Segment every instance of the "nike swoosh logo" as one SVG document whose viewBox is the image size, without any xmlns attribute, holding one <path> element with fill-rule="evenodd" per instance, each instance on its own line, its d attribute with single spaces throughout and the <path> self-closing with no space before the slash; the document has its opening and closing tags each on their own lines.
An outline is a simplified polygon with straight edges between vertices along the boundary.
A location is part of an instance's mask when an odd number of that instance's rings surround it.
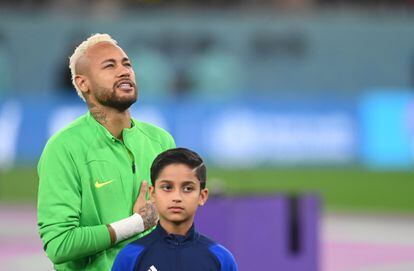
<svg viewBox="0 0 414 271">
<path fill-rule="evenodd" d="M 95 187 L 99 189 L 100 188 L 113 182 L 113 180 L 111 180 L 106 182 L 100 183 L 97 181 L 95 183 Z"/>
</svg>

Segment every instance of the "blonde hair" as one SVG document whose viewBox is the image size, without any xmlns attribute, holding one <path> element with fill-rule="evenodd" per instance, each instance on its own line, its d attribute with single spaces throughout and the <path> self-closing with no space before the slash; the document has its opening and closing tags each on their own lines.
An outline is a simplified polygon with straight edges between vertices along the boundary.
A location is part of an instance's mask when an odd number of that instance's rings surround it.
<svg viewBox="0 0 414 271">
<path fill-rule="evenodd" d="M 114 45 L 118 45 L 117 41 L 113 39 L 110 35 L 106 34 L 103 34 L 97 33 L 92 35 L 75 48 L 74 52 L 69 58 L 69 66 L 71 73 L 72 83 L 76 89 L 77 93 L 82 100 L 85 101 L 85 99 L 80 89 L 77 85 L 75 81 L 75 78 L 77 74 L 76 67 L 78 61 L 81 57 L 85 55 L 87 49 L 96 44 L 102 42 L 108 42 L 113 44 Z"/>
</svg>

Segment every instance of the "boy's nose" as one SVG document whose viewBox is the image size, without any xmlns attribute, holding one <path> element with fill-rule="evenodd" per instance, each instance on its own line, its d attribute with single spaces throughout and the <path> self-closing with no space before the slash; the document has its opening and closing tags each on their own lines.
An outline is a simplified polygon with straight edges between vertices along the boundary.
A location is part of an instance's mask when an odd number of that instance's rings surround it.
<svg viewBox="0 0 414 271">
<path fill-rule="evenodd" d="M 181 193 L 179 192 L 175 192 L 173 195 L 173 199 L 172 197 L 173 202 L 181 202 L 182 200 Z"/>
</svg>

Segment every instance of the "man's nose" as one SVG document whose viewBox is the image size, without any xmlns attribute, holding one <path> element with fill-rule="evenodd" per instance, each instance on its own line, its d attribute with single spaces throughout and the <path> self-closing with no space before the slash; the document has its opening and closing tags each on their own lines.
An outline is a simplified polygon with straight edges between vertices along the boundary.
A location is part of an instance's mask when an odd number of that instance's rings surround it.
<svg viewBox="0 0 414 271">
<path fill-rule="evenodd" d="M 121 77 L 130 77 L 131 75 L 131 69 L 122 65 L 121 66 L 118 76 Z"/>
</svg>

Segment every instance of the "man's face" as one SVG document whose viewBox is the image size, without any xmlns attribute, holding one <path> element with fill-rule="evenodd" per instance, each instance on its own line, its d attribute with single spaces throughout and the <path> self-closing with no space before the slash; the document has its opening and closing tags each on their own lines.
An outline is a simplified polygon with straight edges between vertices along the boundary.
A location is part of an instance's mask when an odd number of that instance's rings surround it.
<svg viewBox="0 0 414 271">
<path fill-rule="evenodd" d="M 130 61 L 124 51 L 119 47 L 107 42 L 101 42 L 94 45 L 88 49 L 85 55 L 79 62 L 80 70 L 84 70 L 84 75 L 87 92 L 87 99 L 89 103 L 96 103 L 122 111 L 128 109 L 137 99 L 137 91 L 135 77 Z"/>
<path fill-rule="evenodd" d="M 155 202 L 161 221 L 164 221 L 176 224 L 180 224 L 184 222 L 192 222 L 198 206 L 204 204 L 208 197 L 208 190 L 203 188 L 200 192 L 200 182 L 195 175 L 192 169 L 183 164 L 170 164 L 161 171 L 155 183 L 155 186 L 150 186 L 150 192 L 151 200 Z"/>
</svg>

